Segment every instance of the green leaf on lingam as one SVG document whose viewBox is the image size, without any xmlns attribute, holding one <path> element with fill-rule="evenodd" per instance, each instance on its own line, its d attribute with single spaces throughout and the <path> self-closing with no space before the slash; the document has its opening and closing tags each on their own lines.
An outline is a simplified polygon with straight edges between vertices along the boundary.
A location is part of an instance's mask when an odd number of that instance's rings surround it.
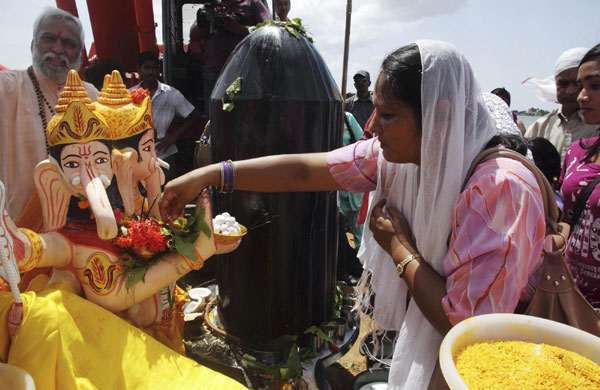
<svg viewBox="0 0 600 390">
<path fill-rule="evenodd" d="M 233 101 L 237 93 L 241 92 L 242 86 L 242 79 L 243 78 L 239 77 L 231 83 L 227 88 L 225 92 L 226 96 L 222 97 L 223 111 L 231 112 L 235 107 Z"/>
<path fill-rule="evenodd" d="M 226 90 L 226 94 L 231 98 L 233 98 L 237 93 L 241 92 L 242 84 L 242 79 L 243 78 L 239 77 L 237 79 L 232 82 Z"/>
</svg>

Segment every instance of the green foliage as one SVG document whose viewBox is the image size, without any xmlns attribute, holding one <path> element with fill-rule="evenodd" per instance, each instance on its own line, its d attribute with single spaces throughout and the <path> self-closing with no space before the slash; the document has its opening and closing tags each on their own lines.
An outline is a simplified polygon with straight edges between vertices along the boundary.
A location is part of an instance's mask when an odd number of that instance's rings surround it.
<svg viewBox="0 0 600 390">
<path fill-rule="evenodd" d="M 302 363 L 313 364 L 310 359 L 314 356 L 312 350 L 305 348 L 299 348 L 296 342 L 299 337 L 294 335 L 284 335 L 271 341 L 268 345 L 269 349 L 276 352 L 280 352 L 285 355 L 286 350 L 289 346 L 289 352 L 284 357 L 285 362 L 269 366 L 258 361 L 253 357 L 245 354 L 242 358 L 246 365 L 255 369 L 262 371 L 280 381 L 287 382 L 302 376 L 303 370 Z"/>
<path fill-rule="evenodd" d="M 312 326 L 307 329 L 306 329 L 304 333 L 308 334 L 312 334 L 330 343 L 334 343 L 334 340 L 326 334 L 322 329 L 327 327 L 327 325 L 331 325 L 335 326 L 335 324 L 331 322 L 330 323 L 326 323 L 321 325 L 320 327 L 318 326 Z"/>
<path fill-rule="evenodd" d="M 223 111 L 231 112 L 235 107 L 233 101 L 234 98 L 237 93 L 241 92 L 242 88 L 242 79 L 243 78 L 239 77 L 231 83 L 227 88 L 225 92 L 226 96 L 222 97 Z"/>
<path fill-rule="evenodd" d="M 306 38 L 312 43 L 314 43 L 313 39 L 308 35 L 307 31 L 301 22 L 301 18 L 295 18 L 290 21 L 292 22 L 274 21 L 268 21 L 260 23 L 255 26 L 250 28 L 249 31 L 252 32 L 261 27 L 266 26 L 273 26 L 282 27 L 290 34 L 300 40 L 300 36 L 304 36 Z"/>
<path fill-rule="evenodd" d="M 271 366 L 266 365 L 258 361 L 254 358 L 248 355 L 244 355 L 243 358 L 246 364 L 251 367 L 264 372 L 280 381 L 284 381 L 285 382 L 290 381 L 301 376 L 303 371 L 299 349 L 296 343 L 293 343 L 290 349 L 289 353 L 285 362 Z"/>
<path fill-rule="evenodd" d="M 194 248 L 194 243 L 199 236 L 200 232 L 204 233 L 209 239 L 213 233 L 204 219 L 205 215 L 205 210 L 201 207 L 197 207 L 194 215 L 187 218 L 187 222 L 185 223 L 179 219 L 173 223 L 174 227 L 168 231 L 173 241 L 172 246 L 176 252 L 193 261 L 197 261 Z"/>
</svg>

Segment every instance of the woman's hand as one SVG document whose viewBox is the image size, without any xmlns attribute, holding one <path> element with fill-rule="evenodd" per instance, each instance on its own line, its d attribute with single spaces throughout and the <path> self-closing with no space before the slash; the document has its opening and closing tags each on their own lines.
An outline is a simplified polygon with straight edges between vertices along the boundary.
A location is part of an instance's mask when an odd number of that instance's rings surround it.
<svg viewBox="0 0 600 390">
<path fill-rule="evenodd" d="M 418 259 L 407 264 L 402 277 L 419 308 L 428 320 L 441 335 L 445 335 L 452 326 L 442 306 L 442 299 L 446 294 L 445 279 L 438 274 L 422 259 Z M 416 246 L 412 239 L 412 234 L 406 219 L 398 209 L 388 205 L 385 213 L 383 209 L 386 201 L 382 200 L 372 209 L 369 225 L 377 242 L 392 258 L 395 264 L 398 264 L 409 255 L 417 254 Z"/>
<path fill-rule="evenodd" d="M 372 231 L 375 239 L 380 246 L 391 256 L 395 263 L 399 262 L 409 255 L 417 253 L 416 246 L 412 239 L 412 233 L 406 219 L 398 209 L 392 206 L 386 207 L 386 211 L 383 209 L 386 203 L 386 199 L 382 200 L 373 208 L 369 222 L 369 227 Z"/>
<path fill-rule="evenodd" d="M 202 172 L 202 169 L 197 169 L 188 173 L 169 182 L 165 185 L 162 197 L 159 203 L 161 217 L 163 221 L 174 220 L 183 213 L 186 205 L 192 201 L 198 196 L 202 189 L 211 184 L 210 183 L 204 184 Z"/>
</svg>

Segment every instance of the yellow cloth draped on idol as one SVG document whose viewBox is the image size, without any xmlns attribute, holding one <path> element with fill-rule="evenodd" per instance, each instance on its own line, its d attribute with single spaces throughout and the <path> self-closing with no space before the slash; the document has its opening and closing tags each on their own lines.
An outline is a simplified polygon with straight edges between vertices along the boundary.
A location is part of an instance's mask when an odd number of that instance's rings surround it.
<svg viewBox="0 0 600 390">
<path fill-rule="evenodd" d="M 152 390 L 175 389 L 180 390 L 219 389 L 236 390 L 247 388 L 234 380 L 200 365 L 172 350 L 110 312 L 64 289 L 50 289 L 38 293 L 28 292 L 23 294 L 24 310 L 23 320 L 11 343 L 5 326 L 0 327 L 0 362 L 18 366 L 26 371 L 33 377 L 37 389 L 44 390 L 124 390 L 137 389 Z M 13 301 L 10 293 L 0 292 L 0 323 L 6 324 L 9 309 Z"/>
</svg>

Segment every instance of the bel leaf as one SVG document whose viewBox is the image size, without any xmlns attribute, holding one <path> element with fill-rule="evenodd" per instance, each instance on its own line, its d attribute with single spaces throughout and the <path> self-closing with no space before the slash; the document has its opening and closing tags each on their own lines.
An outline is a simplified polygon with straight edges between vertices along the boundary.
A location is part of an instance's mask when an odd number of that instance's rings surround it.
<svg viewBox="0 0 600 390">
<path fill-rule="evenodd" d="M 127 277 L 126 286 L 128 289 L 135 285 L 137 283 L 144 280 L 147 269 L 145 268 L 137 268 L 130 270 Z"/>
<path fill-rule="evenodd" d="M 193 243 L 185 239 L 180 236 L 175 234 L 172 237 L 174 241 L 177 252 L 183 256 L 193 261 L 197 261 L 195 254 Z"/>
</svg>

